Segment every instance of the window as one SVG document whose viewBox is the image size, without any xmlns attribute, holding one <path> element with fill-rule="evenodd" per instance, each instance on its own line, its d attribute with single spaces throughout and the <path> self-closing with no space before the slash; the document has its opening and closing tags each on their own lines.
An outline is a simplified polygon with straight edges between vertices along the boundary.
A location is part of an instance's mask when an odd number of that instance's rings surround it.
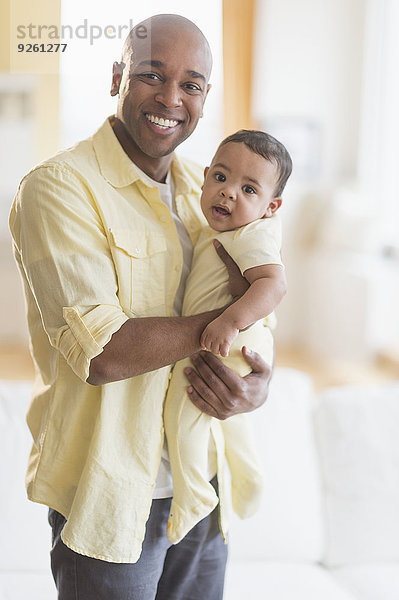
<svg viewBox="0 0 399 600">
<path fill-rule="evenodd" d="M 399 35 L 399 3 L 395 0 L 368 0 L 367 6 L 365 39 L 363 100 L 359 160 L 359 176 L 361 184 L 370 197 L 371 206 L 378 215 L 382 216 L 384 232 L 388 252 L 392 251 L 399 254 L 399 176 L 398 172 L 399 150 L 398 146 L 399 138 Z"/>
</svg>

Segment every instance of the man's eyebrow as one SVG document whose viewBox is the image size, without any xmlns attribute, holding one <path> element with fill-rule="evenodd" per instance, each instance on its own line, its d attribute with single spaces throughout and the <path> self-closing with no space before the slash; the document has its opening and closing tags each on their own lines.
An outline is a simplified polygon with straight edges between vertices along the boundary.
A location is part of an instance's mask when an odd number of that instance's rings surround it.
<svg viewBox="0 0 399 600">
<path fill-rule="evenodd" d="M 154 67 L 158 68 L 162 68 L 165 67 L 165 63 L 159 60 L 155 60 L 147 59 L 149 60 L 144 60 L 139 63 L 137 67 L 148 66 Z M 194 70 L 187 70 L 186 73 L 191 77 L 197 79 L 201 79 L 205 84 L 206 80 L 206 77 L 202 74 Z"/>
<path fill-rule="evenodd" d="M 158 60 L 144 60 L 140 62 L 138 66 L 140 67 L 143 66 L 149 66 L 156 67 L 160 68 L 165 66 L 165 65 L 162 61 Z"/>
<path fill-rule="evenodd" d="M 200 73 L 193 70 L 190 70 L 186 71 L 189 76 L 196 79 L 199 79 L 203 80 L 204 84 L 206 81 L 206 79 L 204 75 Z"/>
</svg>

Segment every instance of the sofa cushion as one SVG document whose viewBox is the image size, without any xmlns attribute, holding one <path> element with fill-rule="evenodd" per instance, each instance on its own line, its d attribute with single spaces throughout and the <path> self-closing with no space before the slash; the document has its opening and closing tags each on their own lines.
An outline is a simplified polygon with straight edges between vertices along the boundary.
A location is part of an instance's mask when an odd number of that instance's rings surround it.
<svg viewBox="0 0 399 600">
<path fill-rule="evenodd" d="M 395 564 L 368 564 L 336 568 L 331 571 L 335 578 L 343 585 L 350 589 L 356 598 L 360 600 L 397 600 L 399 597 L 399 563 Z"/>
<path fill-rule="evenodd" d="M 323 540 L 322 530 L 323 524 L 321 505 L 321 487 L 311 414 L 312 408 L 312 383 L 310 377 L 303 373 L 287 368 L 276 368 L 272 381 L 268 400 L 263 407 L 249 414 L 257 446 L 264 466 L 265 488 L 261 508 L 252 518 L 241 521 L 237 518 L 233 520 L 230 533 L 231 554 L 234 558 L 261 560 L 266 559 L 316 562 L 321 559 Z"/>
<path fill-rule="evenodd" d="M 49 569 L 45 572 L 30 572 L 16 571 L 4 572 L 0 571 L 0 600 L 56 600 L 57 595 L 55 586 Z"/>
<path fill-rule="evenodd" d="M 356 600 L 357 596 L 353 595 L 346 587 L 338 582 L 322 567 L 313 565 L 285 563 L 279 563 L 271 561 L 255 561 L 247 562 L 243 561 L 238 563 L 232 561 L 228 563 L 224 600 L 350 600 Z"/>
<path fill-rule="evenodd" d="M 49 570 L 50 529 L 47 520 L 47 508 L 28 501 L 25 489 L 25 475 L 32 439 L 25 421 L 25 416 L 30 400 L 32 384 L 28 382 L 14 382 L 0 381 L 0 438 L 1 442 L 0 469 L 4 493 L 0 494 L 0 527 L 2 543 L 0 547 L 0 570 Z"/>
<path fill-rule="evenodd" d="M 354 387 L 348 386 L 326 390 L 320 397 L 315 413 L 315 424 L 321 462 L 325 497 L 327 535 L 324 562 L 329 566 L 349 565 L 358 563 L 399 561 L 399 446 L 398 442 L 399 420 L 399 383 L 365 387 Z"/>
</svg>

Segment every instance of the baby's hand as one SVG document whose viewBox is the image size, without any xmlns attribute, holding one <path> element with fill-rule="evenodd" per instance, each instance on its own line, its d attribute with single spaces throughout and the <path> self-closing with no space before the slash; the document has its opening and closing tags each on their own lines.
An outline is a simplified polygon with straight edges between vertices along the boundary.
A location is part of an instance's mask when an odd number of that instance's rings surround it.
<svg viewBox="0 0 399 600">
<path fill-rule="evenodd" d="M 203 332 L 200 341 L 202 349 L 210 351 L 223 357 L 228 357 L 230 346 L 239 333 L 238 329 L 231 325 L 229 321 L 223 319 L 223 315 L 221 315 L 207 325 L 207 326 Z"/>
</svg>

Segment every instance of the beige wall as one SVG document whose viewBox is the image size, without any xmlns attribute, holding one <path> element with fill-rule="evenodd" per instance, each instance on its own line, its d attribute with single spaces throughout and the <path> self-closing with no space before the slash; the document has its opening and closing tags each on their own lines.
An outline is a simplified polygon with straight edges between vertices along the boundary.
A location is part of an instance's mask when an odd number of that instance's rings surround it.
<svg viewBox="0 0 399 600">
<path fill-rule="evenodd" d="M 12 90 L 26 90 L 31 100 L 30 116 L 25 116 L 23 120 L 15 120 L 7 114 L 0 114 L 0 131 L 6 134 L 9 156 L 12 163 L 7 173 L 3 174 L 0 197 L 2 218 L 0 238 L 0 273 L 3 289 L 7 292 L 0 295 L 0 344 L 15 345 L 26 343 L 27 337 L 25 313 L 21 282 L 12 255 L 6 220 L 13 193 L 17 186 L 19 177 L 14 181 L 14 171 L 25 170 L 57 151 L 59 147 L 59 55 L 54 53 L 17 53 L 17 43 L 35 42 L 26 38 L 22 40 L 17 37 L 17 25 L 38 24 L 53 24 L 59 26 L 61 13 L 61 0 L 0 0 L 1 19 L 0 24 L 0 93 L 6 93 Z M 32 131 L 32 146 L 21 141 L 23 131 Z M 48 43 L 43 36 L 39 43 Z M 13 163 L 19 159 L 20 165 Z"/>
<path fill-rule="evenodd" d="M 17 26 L 31 23 L 39 25 L 53 25 L 60 26 L 61 18 L 61 0 L 11 0 L 0 0 L 0 6 L 2 18 L 0 22 L 0 69 L 3 73 L 32 75 L 35 81 L 33 102 L 34 124 L 34 151 L 33 162 L 38 162 L 59 149 L 59 53 L 17 53 L 17 44 L 36 40 L 18 39 L 17 34 Z M 49 40 L 43 34 L 39 41 L 46 44 Z"/>
<path fill-rule="evenodd" d="M 224 75 L 224 131 L 226 136 L 242 128 L 254 128 L 251 112 L 252 64 L 253 34 L 255 6 L 255 0 L 223 0 L 223 53 Z"/>
</svg>

